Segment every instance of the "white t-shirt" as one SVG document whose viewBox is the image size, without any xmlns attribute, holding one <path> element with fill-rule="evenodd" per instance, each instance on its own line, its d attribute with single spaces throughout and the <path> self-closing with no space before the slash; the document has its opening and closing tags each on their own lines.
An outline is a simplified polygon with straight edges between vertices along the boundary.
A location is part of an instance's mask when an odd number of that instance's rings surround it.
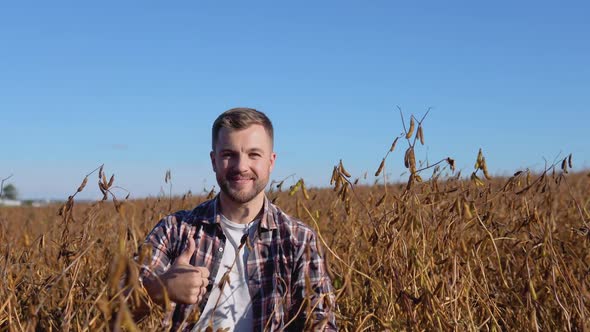
<svg viewBox="0 0 590 332">
<path fill-rule="evenodd" d="M 248 224 L 240 224 L 233 222 L 221 214 L 221 225 L 223 232 L 227 239 L 220 266 L 216 276 L 215 281 L 206 305 L 200 318 L 192 331 L 204 331 L 209 325 L 214 308 L 217 302 L 213 317 L 213 330 L 225 328 L 229 328 L 229 331 L 252 331 L 253 322 L 252 315 L 251 299 L 248 287 L 246 266 L 249 252 L 247 245 L 244 245 L 238 254 L 239 256 L 229 274 L 229 283 L 226 284 L 222 293 L 218 286 L 221 279 L 232 265 L 236 257 L 236 253 L 243 235 L 247 233 L 252 238 L 259 220 L 252 221 Z"/>
</svg>

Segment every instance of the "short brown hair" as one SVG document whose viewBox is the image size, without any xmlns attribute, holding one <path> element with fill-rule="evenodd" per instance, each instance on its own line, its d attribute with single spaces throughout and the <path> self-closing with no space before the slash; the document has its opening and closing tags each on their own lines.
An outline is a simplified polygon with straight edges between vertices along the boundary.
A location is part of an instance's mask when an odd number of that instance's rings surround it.
<svg viewBox="0 0 590 332">
<path fill-rule="evenodd" d="M 239 107 L 240 108 L 233 108 L 226 111 L 217 117 L 213 124 L 212 131 L 212 148 L 214 151 L 218 138 L 219 131 L 223 128 L 238 130 L 247 128 L 255 124 L 262 125 L 269 136 L 271 140 L 271 147 L 274 140 L 273 126 L 269 118 L 263 113 L 255 109 Z"/>
</svg>

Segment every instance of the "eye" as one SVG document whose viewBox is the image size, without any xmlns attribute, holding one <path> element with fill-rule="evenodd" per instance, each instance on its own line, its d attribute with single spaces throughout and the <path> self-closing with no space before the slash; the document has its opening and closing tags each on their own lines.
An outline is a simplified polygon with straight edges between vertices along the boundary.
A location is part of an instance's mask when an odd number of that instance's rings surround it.
<svg viewBox="0 0 590 332">
<path fill-rule="evenodd" d="M 250 157 L 256 159 L 262 157 L 262 155 L 261 154 L 257 152 L 252 152 L 254 153 L 250 153 Z"/>
<path fill-rule="evenodd" d="M 227 159 L 231 158 L 233 154 L 230 152 L 222 152 L 221 154 L 221 158 L 226 159 Z"/>
</svg>

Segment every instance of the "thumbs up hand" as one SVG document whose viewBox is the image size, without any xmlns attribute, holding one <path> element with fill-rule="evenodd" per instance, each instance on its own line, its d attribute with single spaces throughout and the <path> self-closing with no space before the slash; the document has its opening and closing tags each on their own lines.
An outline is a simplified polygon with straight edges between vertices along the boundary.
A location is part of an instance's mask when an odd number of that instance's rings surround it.
<svg viewBox="0 0 590 332">
<path fill-rule="evenodd" d="M 177 258 L 169 269 L 165 273 L 160 276 L 161 280 L 167 291 L 170 300 L 178 303 L 189 304 L 194 304 L 199 303 L 206 292 L 206 287 L 208 283 L 209 272 L 207 268 L 201 267 L 197 267 L 190 265 L 190 260 L 196 248 L 195 242 L 193 238 L 189 236 L 188 248 Z"/>
</svg>

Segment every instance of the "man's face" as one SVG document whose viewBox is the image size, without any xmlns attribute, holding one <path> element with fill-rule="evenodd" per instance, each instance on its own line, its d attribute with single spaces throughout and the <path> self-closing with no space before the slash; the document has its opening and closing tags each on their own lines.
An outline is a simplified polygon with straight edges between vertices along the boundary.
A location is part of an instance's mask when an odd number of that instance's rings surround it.
<svg viewBox="0 0 590 332">
<path fill-rule="evenodd" d="M 263 126 L 255 124 L 245 129 L 237 130 L 230 130 L 226 128 L 221 128 L 215 148 L 210 155 L 217 181 L 223 194 L 233 201 L 241 204 L 249 202 L 259 195 L 263 195 L 263 191 L 268 183 L 270 174 L 274 166 L 276 156 L 272 149 L 271 140 Z"/>
</svg>

